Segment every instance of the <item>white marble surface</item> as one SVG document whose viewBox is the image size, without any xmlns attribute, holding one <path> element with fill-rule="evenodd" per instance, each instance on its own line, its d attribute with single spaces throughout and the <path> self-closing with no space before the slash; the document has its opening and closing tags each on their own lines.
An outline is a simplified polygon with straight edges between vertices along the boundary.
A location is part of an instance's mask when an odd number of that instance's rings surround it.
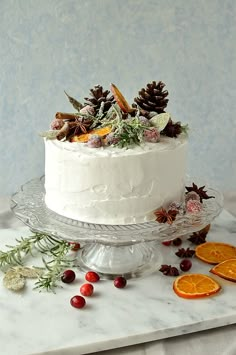
<svg viewBox="0 0 236 355">
<path fill-rule="evenodd" d="M 102 281 L 95 285 L 95 295 L 87 301 L 87 307 L 82 310 L 76 310 L 70 306 L 69 301 L 72 296 L 78 293 L 79 287 L 84 281 L 82 273 L 77 272 L 77 281 L 58 290 L 56 295 L 32 291 L 33 281 L 28 281 L 26 290 L 22 293 L 13 293 L 3 288 L 0 281 L 0 317 L 1 321 L 0 344 L 1 354 L 12 355 L 40 354 L 69 355 L 89 353 L 107 349 L 115 349 L 119 347 L 151 341 L 164 338 L 168 339 L 121 349 L 100 352 L 100 354 L 166 354 L 170 355 L 177 354 L 177 346 L 189 354 L 207 354 L 208 340 L 216 334 L 217 338 L 217 346 L 212 342 L 214 349 L 214 354 L 236 354 L 236 348 L 230 338 L 235 330 L 235 326 L 230 326 L 220 329 L 189 335 L 184 334 L 236 323 L 235 289 L 236 285 L 220 279 L 223 289 L 219 295 L 207 299 L 197 300 L 185 300 L 177 297 L 172 290 L 172 278 L 164 276 L 158 272 L 146 278 L 129 281 L 127 288 L 122 290 L 115 289 L 111 281 Z M 236 230 L 236 219 L 224 211 L 215 222 L 209 234 L 209 240 L 227 241 L 235 244 Z M 25 236 L 30 232 L 6 212 L 1 214 L 0 249 L 6 244 L 14 244 L 15 237 Z M 162 246 L 164 262 L 178 263 L 179 259 L 174 254 L 175 248 Z M 208 273 L 209 266 L 194 259 L 192 271 Z M 169 338 L 176 335 L 182 335 L 181 337 Z M 200 347 L 199 336 L 203 342 Z M 222 335 L 222 343 L 218 343 Z M 14 227 L 9 229 L 9 223 Z M 169 350 L 165 351 L 168 343 Z M 30 266 L 32 261 L 28 260 Z"/>
</svg>

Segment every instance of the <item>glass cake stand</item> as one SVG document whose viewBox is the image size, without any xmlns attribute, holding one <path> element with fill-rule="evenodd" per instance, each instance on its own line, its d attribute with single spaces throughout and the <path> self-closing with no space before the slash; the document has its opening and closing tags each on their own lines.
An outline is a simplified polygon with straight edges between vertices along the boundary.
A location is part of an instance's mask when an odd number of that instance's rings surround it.
<svg viewBox="0 0 236 355">
<path fill-rule="evenodd" d="M 96 271 L 104 278 L 113 278 L 118 275 L 122 275 L 127 278 L 139 277 L 153 272 L 159 268 L 162 261 L 159 245 L 162 241 L 185 236 L 197 231 L 203 228 L 219 215 L 223 207 L 223 198 L 221 192 L 216 189 L 206 186 L 209 195 L 213 196 L 216 198 L 204 201 L 202 211 L 196 214 L 190 214 L 178 215 L 172 225 L 164 224 L 160 224 L 156 221 L 139 224 L 125 225 L 104 225 L 87 223 L 67 218 L 57 214 L 46 207 L 44 200 L 45 191 L 44 188 L 44 177 L 40 177 L 32 180 L 23 185 L 20 190 L 13 195 L 11 201 L 11 208 L 17 217 L 21 220 L 34 232 L 44 233 L 54 237 L 68 241 L 77 242 L 81 243 L 82 247 L 79 252 L 77 259 L 79 268 L 84 271 L 92 270 Z"/>
</svg>

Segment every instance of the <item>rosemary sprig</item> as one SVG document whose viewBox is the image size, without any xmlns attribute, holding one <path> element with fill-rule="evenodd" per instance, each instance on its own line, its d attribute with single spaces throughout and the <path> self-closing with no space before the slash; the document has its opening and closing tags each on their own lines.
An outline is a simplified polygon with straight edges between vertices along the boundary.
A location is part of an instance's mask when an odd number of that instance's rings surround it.
<svg viewBox="0 0 236 355">
<path fill-rule="evenodd" d="M 39 279 L 35 284 L 35 289 L 39 289 L 40 291 L 45 289 L 48 291 L 53 291 L 58 286 L 58 282 L 61 274 L 64 269 L 70 267 L 74 266 L 74 259 L 70 259 L 72 258 L 67 255 L 70 248 L 70 244 L 64 241 L 61 241 L 51 249 L 51 253 L 53 257 L 50 261 L 46 261 L 43 257 L 42 259 L 47 272 L 39 278 Z"/>
<path fill-rule="evenodd" d="M 63 240 L 60 240 L 45 234 L 36 233 L 33 235 L 20 239 L 16 239 L 17 245 L 13 246 L 6 245 L 11 250 L 5 251 L 0 251 L 0 268 L 4 271 L 16 265 L 20 265 L 23 266 L 24 262 L 24 258 L 28 255 L 34 256 L 35 252 L 38 252 L 48 257 L 50 261 L 46 261 L 44 257 L 41 258 L 46 272 L 42 275 L 40 275 L 35 288 L 40 290 L 45 289 L 48 291 L 54 291 L 61 273 L 65 268 L 74 266 L 74 260 L 67 254 L 71 248 L 70 243 Z"/>
<path fill-rule="evenodd" d="M 135 117 L 131 117 L 130 115 L 125 119 L 122 118 L 122 113 L 117 105 L 113 105 L 111 109 L 103 120 L 102 126 L 111 125 L 114 133 L 115 137 L 119 138 L 118 143 L 114 144 L 121 148 L 130 146 L 135 145 L 139 145 L 143 140 L 143 134 L 144 130 L 149 129 L 149 127 L 143 124 L 139 119 L 139 111 Z"/>
<path fill-rule="evenodd" d="M 189 128 L 188 124 L 184 125 L 181 125 L 181 133 L 183 133 L 187 135 L 188 135 L 189 129 Z"/>
<path fill-rule="evenodd" d="M 35 233 L 34 235 L 24 238 L 22 237 L 20 240 L 16 239 L 16 240 L 18 244 L 15 246 L 5 245 L 11 250 L 7 251 L 0 251 L 0 268 L 5 268 L 3 267 L 9 266 L 22 265 L 23 263 L 23 259 L 26 255 L 31 254 L 32 256 L 32 251 L 35 246 L 37 245 L 41 246 L 41 241 L 45 238 L 45 234 Z"/>
</svg>

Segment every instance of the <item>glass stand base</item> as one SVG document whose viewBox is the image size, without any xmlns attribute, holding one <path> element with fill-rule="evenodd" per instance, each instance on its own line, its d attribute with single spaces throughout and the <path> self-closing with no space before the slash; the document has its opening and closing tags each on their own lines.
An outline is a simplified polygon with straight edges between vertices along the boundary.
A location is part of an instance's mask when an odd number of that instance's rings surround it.
<svg viewBox="0 0 236 355">
<path fill-rule="evenodd" d="M 81 270 L 85 272 L 90 270 L 95 271 L 104 279 L 113 279 L 117 276 L 122 275 L 127 279 L 141 277 L 152 273 L 160 268 L 162 261 L 162 257 L 157 242 L 147 242 L 143 243 L 140 243 L 127 246 L 111 246 L 94 243 L 86 244 L 79 253 L 78 258 L 78 265 Z"/>
</svg>

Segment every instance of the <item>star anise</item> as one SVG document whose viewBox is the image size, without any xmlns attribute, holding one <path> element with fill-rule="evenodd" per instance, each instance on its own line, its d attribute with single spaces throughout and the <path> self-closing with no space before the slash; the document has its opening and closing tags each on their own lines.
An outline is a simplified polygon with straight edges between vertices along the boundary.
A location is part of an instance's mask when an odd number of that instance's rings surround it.
<svg viewBox="0 0 236 355">
<path fill-rule="evenodd" d="M 76 127 L 74 133 L 74 135 L 77 135 L 81 133 L 87 133 L 89 129 L 93 122 L 91 119 L 85 118 L 77 118 L 76 121 Z"/>
<path fill-rule="evenodd" d="M 175 267 L 170 266 L 172 265 L 167 265 L 165 264 L 160 266 L 162 267 L 158 270 L 161 272 L 165 275 L 168 276 L 178 276 L 179 274 L 179 272 L 177 268 Z"/>
<path fill-rule="evenodd" d="M 177 137 L 182 131 L 181 123 L 179 122 L 174 123 L 171 119 L 170 119 L 168 123 L 164 129 L 162 130 L 161 134 L 168 136 L 172 138 L 177 138 Z"/>
<path fill-rule="evenodd" d="M 176 219 L 176 214 L 177 216 L 178 212 L 177 210 L 169 210 L 167 211 L 163 208 L 161 208 L 157 210 L 153 213 L 157 216 L 156 221 L 160 223 L 165 223 L 172 224 L 175 219 Z"/>
<path fill-rule="evenodd" d="M 189 248 L 185 249 L 183 248 L 181 248 L 175 253 L 178 257 L 183 258 L 190 258 L 194 256 L 195 254 L 195 250 Z"/>
<path fill-rule="evenodd" d="M 207 191 L 204 191 L 205 185 L 201 187 L 199 187 L 194 183 L 192 183 L 192 186 L 187 187 L 187 186 L 185 187 L 187 191 L 187 192 L 191 192 L 193 191 L 195 192 L 199 195 L 200 199 L 201 204 L 204 198 L 205 199 L 216 198 L 213 196 L 209 196 L 207 195 Z"/>
<path fill-rule="evenodd" d="M 202 244 L 206 242 L 206 238 L 211 226 L 209 223 L 208 225 L 204 227 L 204 228 L 197 232 L 195 232 L 187 239 L 190 241 L 194 244 L 197 245 Z"/>
<path fill-rule="evenodd" d="M 193 244 L 198 245 L 202 244 L 206 242 L 206 234 L 198 232 L 195 232 L 187 239 L 193 243 Z"/>
</svg>

